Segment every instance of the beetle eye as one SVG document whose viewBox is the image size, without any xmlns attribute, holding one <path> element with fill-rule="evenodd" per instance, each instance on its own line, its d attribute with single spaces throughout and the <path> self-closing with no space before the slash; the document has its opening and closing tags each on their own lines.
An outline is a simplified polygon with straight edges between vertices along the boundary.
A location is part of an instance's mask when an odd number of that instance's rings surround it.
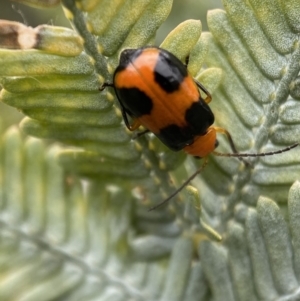
<svg viewBox="0 0 300 301">
<path fill-rule="evenodd" d="M 219 145 L 219 141 L 217 139 L 215 142 L 215 147 L 216 149 Z"/>
</svg>

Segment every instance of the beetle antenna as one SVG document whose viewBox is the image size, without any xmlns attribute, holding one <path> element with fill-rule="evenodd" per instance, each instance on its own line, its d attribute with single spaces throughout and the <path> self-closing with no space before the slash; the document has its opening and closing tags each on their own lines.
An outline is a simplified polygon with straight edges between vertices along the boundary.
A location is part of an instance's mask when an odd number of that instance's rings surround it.
<svg viewBox="0 0 300 301">
<path fill-rule="evenodd" d="M 260 153 L 220 153 L 216 151 L 213 151 L 213 154 L 217 156 L 230 157 L 240 157 L 238 158 L 247 157 L 258 157 L 269 156 L 286 152 L 298 146 L 299 144 L 300 143 L 296 143 L 294 144 L 289 146 L 285 148 L 275 151 Z"/>
<path fill-rule="evenodd" d="M 289 146 L 285 148 L 275 151 L 260 153 L 221 153 L 214 151 L 213 150 L 213 154 L 217 156 L 230 157 L 261 157 L 274 155 L 289 151 L 290 150 L 297 147 L 300 143 L 296 143 L 294 144 Z M 162 206 L 179 193 L 186 186 L 200 173 L 201 173 L 208 163 L 208 160 L 206 156 L 204 159 L 204 163 L 184 182 L 178 189 L 173 192 L 170 196 L 160 203 L 148 209 L 148 211 L 152 211 Z"/>
<path fill-rule="evenodd" d="M 168 202 L 171 199 L 175 196 L 186 186 L 200 173 L 204 170 L 203 169 L 207 166 L 208 162 L 208 158 L 206 157 L 205 156 L 203 164 L 182 184 L 178 189 L 173 192 L 170 196 L 160 203 L 148 209 L 148 211 L 152 211 L 162 206 Z"/>
</svg>

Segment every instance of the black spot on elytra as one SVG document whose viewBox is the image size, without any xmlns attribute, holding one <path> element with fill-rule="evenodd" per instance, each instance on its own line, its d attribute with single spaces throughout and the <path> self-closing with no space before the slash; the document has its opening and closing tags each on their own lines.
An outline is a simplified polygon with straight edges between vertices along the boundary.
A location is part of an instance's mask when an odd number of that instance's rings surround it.
<svg viewBox="0 0 300 301">
<path fill-rule="evenodd" d="M 153 106 L 152 100 L 142 91 L 137 88 L 121 88 L 119 89 L 115 89 L 116 93 L 121 104 L 125 109 L 128 113 L 130 115 L 134 117 L 139 117 L 143 115 L 150 114 Z"/>
<path fill-rule="evenodd" d="M 213 124 L 214 120 L 214 116 L 209 106 L 201 99 L 199 99 L 199 101 L 193 103 L 187 111 L 186 109 L 185 118 L 185 119 L 193 135 L 201 135 L 205 134 L 208 128 Z"/>
<path fill-rule="evenodd" d="M 115 71 L 115 74 L 127 68 L 128 65 L 133 63 L 134 60 L 142 53 L 143 49 L 141 48 L 137 49 L 127 49 L 123 50 L 120 56 L 119 64 Z"/>
<path fill-rule="evenodd" d="M 159 134 L 155 135 L 167 146 L 171 149 L 175 151 L 178 151 L 182 149 L 187 145 L 188 145 L 194 142 L 194 137 L 188 128 L 182 127 L 180 127 L 174 124 L 172 124 L 160 130 Z"/>
<path fill-rule="evenodd" d="M 158 58 L 155 68 L 154 73 L 155 82 L 156 81 L 162 89 L 168 93 L 171 93 L 179 89 L 179 87 L 182 82 L 187 75 L 187 71 L 186 68 L 182 62 L 172 54 L 165 50 L 161 49 L 160 50 Z"/>
</svg>

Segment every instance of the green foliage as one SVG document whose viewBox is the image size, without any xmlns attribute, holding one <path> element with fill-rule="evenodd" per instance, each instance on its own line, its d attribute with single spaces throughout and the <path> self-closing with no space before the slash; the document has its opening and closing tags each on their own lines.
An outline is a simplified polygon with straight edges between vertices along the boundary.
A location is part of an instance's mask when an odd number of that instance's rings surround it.
<svg viewBox="0 0 300 301">
<path fill-rule="evenodd" d="M 156 31 L 168 15 L 172 0 L 119 1 L 63 0 L 65 12 L 77 31 L 45 25 L 33 29 L 17 23 L 5 21 L 0 24 L 0 56 L 1 100 L 28 115 L 20 124 L 26 134 L 62 143 L 46 147 L 42 141 L 34 138 L 24 138 L 16 128 L 9 129 L 3 136 L 0 146 L 0 238 L 1 267 L 0 300 L 225 300 L 299 300 L 300 259 L 299 226 L 300 214 L 299 149 L 276 156 L 249 160 L 251 168 L 236 159 L 210 156 L 208 168 L 193 183 L 200 193 L 191 187 L 167 207 L 151 213 L 146 209 L 163 199 L 198 166 L 199 162 L 190 158 L 184 165 L 185 156 L 168 150 L 151 135 L 132 140 L 132 134 L 126 131 L 112 89 L 99 92 L 100 83 L 110 81 L 121 50 L 154 43 Z M 297 0 L 281 1 L 223 0 L 225 10 L 213 10 L 208 13 L 209 32 L 201 33 L 201 22 L 194 20 L 183 22 L 168 35 L 161 45 L 183 60 L 190 54 L 188 71 L 213 93 L 212 108 L 216 116 L 216 123 L 230 131 L 239 151 L 251 152 L 275 150 L 298 141 L 300 118 L 298 101 L 300 97 L 298 80 L 300 51 L 298 38 L 299 30 L 299 5 Z M 220 136 L 220 151 L 229 151 L 228 142 Z M 210 226 L 222 234 L 223 242 L 211 242 L 220 239 Z M 176 185 L 170 184 L 170 171 Z M 25 0 L 33 5 L 44 3 Z M 47 7 L 53 1 L 44 1 Z M 286 221 L 282 215 L 286 208 Z"/>
</svg>

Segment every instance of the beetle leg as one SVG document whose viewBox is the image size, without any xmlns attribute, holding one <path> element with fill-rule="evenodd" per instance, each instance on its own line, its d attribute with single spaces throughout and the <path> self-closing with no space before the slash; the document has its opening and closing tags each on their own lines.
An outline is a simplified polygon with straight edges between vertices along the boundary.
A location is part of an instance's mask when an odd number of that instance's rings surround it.
<svg viewBox="0 0 300 301">
<path fill-rule="evenodd" d="M 137 139 L 145 134 L 150 132 L 147 128 L 146 130 L 138 132 L 132 137 L 133 140 Z"/>
<path fill-rule="evenodd" d="M 126 111 L 122 105 L 121 106 L 121 110 L 124 121 L 127 128 L 131 131 L 133 131 L 139 128 L 141 124 L 137 119 L 133 119 L 133 121 L 131 125 L 128 119 L 128 116 L 126 112 Z"/>
<path fill-rule="evenodd" d="M 200 88 L 206 95 L 206 99 L 205 97 L 204 102 L 208 104 L 210 101 L 211 103 L 212 98 L 211 94 L 209 92 L 201 83 L 194 79 L 195 82 L 199 89 Z"/>
<path fill-rule="evenodd" d="M 137 119 L 133 118 L 133 122 L 131 125 L 128 119 L 128 115 L 126 111 L 126 110 L 122 104 L 122 103 L 119 98 L 118 95 L 116 95 L 120 105 L 123 119 L 127 128 L 131 131 L 133 131 L 140 127 L 141 124 Z M 112 83 L 104 82 L 100 88 L 99 87 L 99 91 L 103 91 L 106 87 L 114 87 L 114 84 Z"/>
<path fill-rule="evenodd" d="M 237 149 L 236 148 L 232 138 L 230 134 L 226 129 L 218 127 L 214 127 L 214 128 L 218 133 L 225 134 L 229 142 L 231 148 L 233 152 L 234 153 L 238 153 Z"/>
<path fill-rule="evenodd" d="M 130 125 L 129 125 L 128 129 L 131 131 L 135 131 L 137 129 L 141 126 L 141 124 L 137 119 L 133 119 L 133 123 Z"/>
<path fill-rule="evenodd" d="M 104 82 L 99 88 L 99 91 L 103 91 L 106 87 L 114 87 L 113 83 Z"/>
<path fill-rule="evenodd" d="M 190 55 L 188 55 L 185 59 L 185 67 L 188 68 L 189 61 Z"/>
<path fill-rule="evenodd" d="M 208 90 L 199 82 L 195 79 L 194 80 L 194 81 L 198 87 L 199 88 L 206 94 L 206 98 L 204 99 L 205 103 L 209 104 L 208 103 L 212 100 L 212 97 Z M 188 55 L 185 60 L 185 67 L 188 68 L 189 61 L 190 55 Z"/>
<path fill-rule="evenodd" d="M 228 140 L 233 153 L 238 154 L 238 152 L 236 148 L 232 138 L 230 134 L 226 129 L 218 127 L 214 127 L 214 128 L 218 133 L 225 134 Z M 246 166 L 248 166 L 251 164 L 244 159 L 245 158 L 240 157 L 238 159 L 243 162 Z"/>
</svg>

